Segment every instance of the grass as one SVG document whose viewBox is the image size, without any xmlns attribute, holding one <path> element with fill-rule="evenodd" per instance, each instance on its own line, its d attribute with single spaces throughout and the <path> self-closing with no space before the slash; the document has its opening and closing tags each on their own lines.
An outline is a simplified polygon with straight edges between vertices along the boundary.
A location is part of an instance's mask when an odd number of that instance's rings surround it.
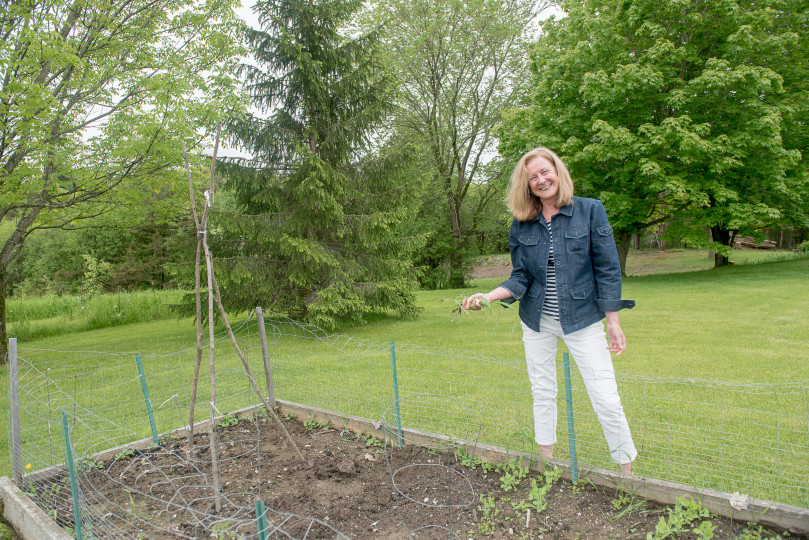
<svg viewBox="0 0 809 540">
<path fill-rule="evenodd" d="M 809 296 L 806 285 L 809 272 L 809 258 L 767 264 L 755 251 L 743 264 L 718 270 L 696 270 L 693 266 L 708 259 L 705 253 L 673 252 L 680 262 L 672 268 L 688 271 L 626 278 L 623 297 L 637 300 L 637 307 L 620 314 L 629 345 L 627 352 L 614 360 L 617 372 L 634 377 L 681 379 L 686 383 L 674 385 L 664 401 L 646 400 L 638 430 L 651 432 L 668 418 L 695 415 L 688 381 L 709 380 L 743 384 L 809 381 L 809 325 L 805 324 L 804 313 Z M 472 289 L 447 291 L 420 291 L 416 300 L 425 311 L 417 321 L 378 317 L 364 326 L 345 330 L 344 334 L 361 342 L 418 346 L 473 351 L 513 366 L 522 364 L 522 344 L 516 309 L 495 308 L 481 312 L 453 312 L 459 299 L 472 292 L 494 288 L 502 279 L 474 280 Z M 20 343 L 33 356 L 35 349 L 64 351 L 105 351 L 160 354 L 194 347 L 194 326 L 190 319 L 166 319 L 154 322 L 132 323 L 122 327 L 69 333 Z M 422 391 L 461 396 L 480 380 L 495 373 L 462 373 L 461 384 L 442 378 L 441 373 L 462 371 L 461 360 L 450 356 L 423 358 L 409 364 L 405 353 L 401 364 L 412 370 L 403 372 L 403 378 L 415 374 L 421 377 Z M 278 380 L 314 380 L 331 377 L 337 380 L 321 384 L 325 389 L 350 384 L 356 364 L 337 362 L 322 370 L 317 341 L 299 367 L 278 376 Z M 722 416 L 710 420 L 703 428 L 718 433 L 735 422 L 755 427 L 748 417 L 736 418 L 731 407 L 724 406 Z M 348 414 L 356 414 L 340 392 L 323 391 L 323 405 Z M 7 437 L 0 439 L 0 474 L 9 475 Z M 505 377 L 514 376 L 515 393 L 527 399 L 523 378 L 504 368 Z M 727 399 L 745 400 L 745 393 L 736 396 L 722 387 L 714 392 L 723 406 Z M 641 418 L 633 397 L 622 392 L 630 418 Z M 370 370 L 385 346 L 368 349 Z M 729 460 L 719 447 L 710 450 L 706 459 Z M 0 408 L 4 421 L 8 416 L 7 397 L 4 392 Z M 693 452 L 693 440 L 684 440 L 682 453 Z M 7 388 L 7 370 L 0 370 L 0 384 Z M 157 384 L 177 385 L 168 375 Z M 84 369 L 104 360 L 87 359 Z M 113 395 L 99 394 L 98 400 L 115 400 Z M 760 411 L 762 421 L 770 417 L 771 411 Z M 75 384 L 82 385 L 82 377 L 76 377 Z M 43 317 L 53 316 L 43 308 Z M 284 392 L 306 391 L 286 388 Z M 631 254 L 632 260 L 645 254 Z M 575 414 L 587 415 L 585 408 Z M 369 371 L 368 381 L 376 375 Z"/>
<path fill-rule="evenodd" d="M 50 294 L 39 297 L 14 297 L 7 300 L 7 320 L 9 336 L 17 337 L 21 341 L 31 341 L 42 338 L 140 322 L 145 322 L 175 317 L 171 305 L 179 303 L 184 292 L 176 290 L 162 291 L 139 291 L 141 292 L 97 294 L 91 297 L 75 295 L 60 295 Z"/>
<path fill-rule="evenodd" d="M 621 311 L 621 323 L 628 340 L 628 350 L 616 360 L 616 369 L 642 376 L 700 378 L 742 383 L 795 381 L 809 378 L 809 325 L 805 324 L 804 312 L 809 302 L 809 258 L 778 263 L 738 265 L 722 269 L 633 277 L 624 279 L 623 296 L 637 301 L 635 309 Z M 418 304 L 426 309 L 419 319 L 412 321 L 393 320 L 382 318 L 348 332 L 351 336 L 370 341 L 393 340 L 429 346 L 469 349 L 502 357 L 521 357 L 522 345 L 516 309 L 495 308 L 482 312 L 451 313 L 456 301 L 473 292 L 490 290 L 502 282 L 502 278 L 473 280 L 471 290 L 419 291 Z"/>
</svg>

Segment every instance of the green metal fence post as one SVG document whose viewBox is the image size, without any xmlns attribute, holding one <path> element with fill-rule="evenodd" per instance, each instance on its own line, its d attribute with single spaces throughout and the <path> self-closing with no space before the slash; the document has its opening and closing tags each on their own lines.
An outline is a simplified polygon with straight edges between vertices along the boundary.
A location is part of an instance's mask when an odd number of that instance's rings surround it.
<svg viewBox="0 0 809 540">
<path fill-rule="evenodd" d="M 571 479 L 574 484 L 578 481 L 578 473 L 576 449 L 572 393 L 572 386 L 571 382 L 569 354 L 566 351 L 563 355 L 565 380 L 566 403 L 567 415 L 570 453 Z"/>
<path fill-rule="evenodd" d="M 265 505 L 261 499 L 255 501 L 256 520 L 259 540 L 267 540 L 268 527 L 266 517 L 266 510 Z"/>
<path fill-rule="evenodd" d="M 397 370 L 395 352 L 395 344 L 393 340 L 391 340 L 390 345 L 392 366 L 394 390 L 395 408 L 397 426 L 398 444 L 399 447 L 403 446 L 403 442 L 401 422 L 401 418 L 399 398 Z"/>
<path fill-rule="evenodd" d="M 153 411 L 150 399 L 147 385 L 144 371 L 140 355 L 135 356 L 142 386 L 142 390 L 144 395 L 152 433 L 153 439 L 155 445 L 159 445 L 159 440 L 156 428 Z"/>
<path fill-rule="evenodd" d="M 69 424 L 67 415 L 63 410 L 62 415 L 62 421 L 65 439 L 66 450 L 73 505 L 76 536 L 77 540 L 82 540 L 81 517 L 79 506 L 77 486 L 70 435 Z"/>
</svg>

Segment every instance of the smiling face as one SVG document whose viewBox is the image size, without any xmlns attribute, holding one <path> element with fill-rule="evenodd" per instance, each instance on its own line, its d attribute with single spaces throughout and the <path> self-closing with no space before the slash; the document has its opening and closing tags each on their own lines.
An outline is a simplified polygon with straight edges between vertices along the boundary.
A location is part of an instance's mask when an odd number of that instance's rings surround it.
<svg viewBox="0 0 809 540">
<path fill-rule="evenodd" d="M 540 199 L 543 207 L 556 207 L 557 197 L 559 190 L 559 181 L 557 177 L 557 171 L 552 162 L 543 156 L 536 156 L 525 164 L 525 169 L 528 174 L 528 185 L 531 193 Z"/>
</svg>

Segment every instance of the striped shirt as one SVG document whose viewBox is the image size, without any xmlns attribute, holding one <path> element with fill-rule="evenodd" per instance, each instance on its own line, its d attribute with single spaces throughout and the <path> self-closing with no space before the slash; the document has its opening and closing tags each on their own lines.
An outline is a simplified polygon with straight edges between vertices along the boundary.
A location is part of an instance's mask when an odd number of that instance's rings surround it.
<svg viewBox="0 0 809 540">
<path fill-rule="evenodd" d="M 554 253 L 553 249 L 554 243 L 552 227 L 550 221 L 546 221 L 546 225 L 550 236 L 550 246 L 547 264 L 546 283 L 546 288 L 544 302 L 542 308 L 543 313 L 558 321 L 560 320 L 559 313 L 558 299 L 555 268 L 554 261 Z"/>
</svg>

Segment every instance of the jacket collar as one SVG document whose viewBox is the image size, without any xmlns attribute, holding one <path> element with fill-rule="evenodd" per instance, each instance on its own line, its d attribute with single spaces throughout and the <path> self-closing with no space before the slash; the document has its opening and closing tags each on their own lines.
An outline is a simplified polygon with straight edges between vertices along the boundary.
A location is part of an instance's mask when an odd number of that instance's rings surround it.
<svg viewBox="0 0 809 540">
<path fill-rule="evenodd" d="M 559 213 L 569 217 L 573 215 L 574 209 L 573 210 L 574 205 L 572 201 L 571 204 L 565 206 L 559 209 Z M 544 221 L 544 216 L 543 218 L 542 214 L 540 209 L 533 221 Z"/>
</svg>

